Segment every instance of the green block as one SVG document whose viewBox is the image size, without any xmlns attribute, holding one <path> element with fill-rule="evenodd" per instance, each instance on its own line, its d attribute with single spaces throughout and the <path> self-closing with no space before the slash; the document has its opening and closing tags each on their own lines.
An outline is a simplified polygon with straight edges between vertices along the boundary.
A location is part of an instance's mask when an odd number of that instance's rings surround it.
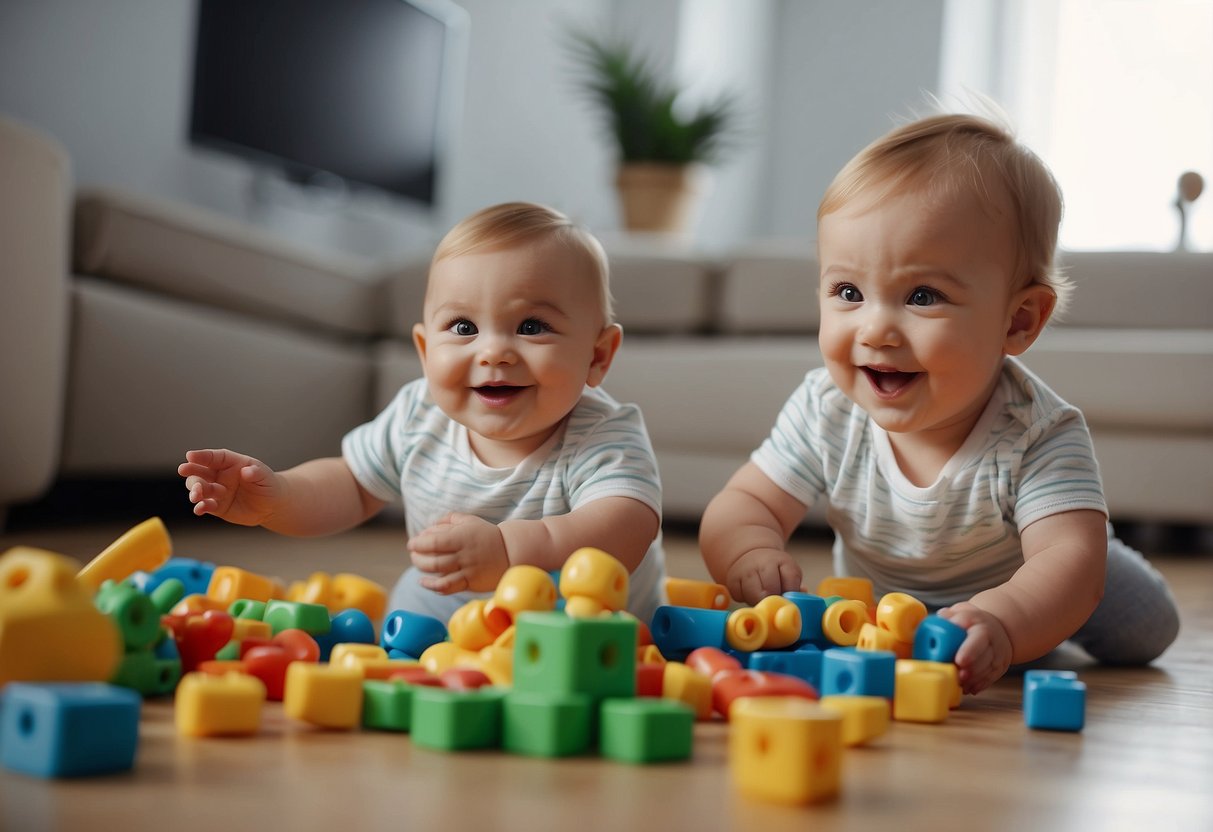
<svg viewBox="0 0 1213 832">
<path fill-rule="evenodd" d="M 506 751 L 532 756 L 557 757 L 579 754 L 587 750 L 590 745 L 593 704 L 591 697 L 585 694 L 540 693 L 514 690 L 506 694 L 503 703 L 502 726 L 502 745 Z"/>
<path fill-rule="evenodd" d="M 185 587 L 182 581 L 176 578 L 169 578 L 164 581 L 152 591 L 149 596 L 154 606 L 160 614 L 168 614 L 171 610 L 186 594 Z"/>
<path fill-rule="evenodd" d="M 221 661 L 232 661 L 240 659 L 240 651 L 241 643 L 238 639 L 233 639 L 216 653 L 215 659 Z"/>
<path fill-rule="evenodd" d="M 362 725 L 366 728 L 387 731 L 408 732 L 410 727 L 414 686 L 398 681 L 368 680 L 363 682 L 363 696 Z"/>
<path fill-rule="evenodd" d="M 637 639 L 638 626 L 634 618 L 616 615 L 594 618 L 571 618 L 560 612 L 545 613 L 522 613 L 518 618 L 515 639 L 513 679 L 514 690 L 566 694 L 587 694 L 596 699 L 635 696 Z"/>
<path fill-rule="evenodd" d="M 94 597 L 94 605 L 113 620 L 121 633 L 125 651 L 141 651 L 149 648 L 158 640 L 161 631 L 160 614 L 149 597 L 131 585 L 107 580 L 102 585 Z"/>
<path fill-rule="evenodd" d="M 330 632 L 331 622 L 329 611 L 324 605 L 280 600 L 271 600 L 266 605 L 262 620 L 269 624 L 275 635 L 286 629 L 300 629 L 311 635 L 320 635 Z"/>
<path fill-rule="evenodd" d="M 165 695 L 174 692 L 181 675 L 181 664 L 179 659 L 158 659 L 150 649 L 124 654 L 110 681 L 111 684 L 132 689 L 145 696 Z"/>
<path fill-rule="evenodd" d="M 412 741 L 418 746 L 447 751 L 493 748 L 500 746 L 503 689 L 488 687 L 462 691 L 430 686 L 414 686 L 411 722 Z"/>
<path fill-rule="evenodd" d="M 266 612 L 266 602 L 249 599 L 237 599 L 230 604 L 228 608 L 228 613 L 234 618 L 252 620 L 263 620 Z"/>
<path fill-rule="evenodd" d="M 609 699 L 602 703 L 600 717 L 600 749 L 603 756 L 620 762 L 641 764 L 689 759 L 691 752 L 695 715 L 691 708 L 678 701 L 654 698 Z"/>
</svg>

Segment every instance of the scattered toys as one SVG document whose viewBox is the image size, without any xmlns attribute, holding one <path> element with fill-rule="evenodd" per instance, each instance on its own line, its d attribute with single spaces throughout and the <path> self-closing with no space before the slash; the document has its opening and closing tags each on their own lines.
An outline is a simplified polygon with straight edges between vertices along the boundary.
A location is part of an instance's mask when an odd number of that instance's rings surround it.
<svg viewBox="0 0 1213 832">
<path fill-rule="evenodd" d="M 1024 721 L 1029 728 L 1058 731 L 1080 732 L 1085 722 L 1086 685 L 1077 679 L 1077 674 L 1072 671 L 1050 670 L 1028 670 L 1024 677 Z"/>
</svg>

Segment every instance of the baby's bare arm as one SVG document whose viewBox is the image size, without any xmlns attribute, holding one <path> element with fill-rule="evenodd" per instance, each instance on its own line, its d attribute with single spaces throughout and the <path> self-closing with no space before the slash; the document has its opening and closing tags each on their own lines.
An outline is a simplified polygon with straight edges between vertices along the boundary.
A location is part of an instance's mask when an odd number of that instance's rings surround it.
<svg viewBox="0 0 1213 832">
<path fill-rule="evenodd" d="M 551 516 L 538 520 L 508 520 L 499 525 L 511 565 L 530 564 L 550 571 L 560 569 L 570 554 L 578 548 L 592 546 L 611 554 L 632 572 L 638 567 L 659 530 L 660 522 L 657 513 L 641 501 L 627 497 L 605 497 L 588 503 L 564 515 Z"/>
<path fill-rule="evenodd" d="M 699 538 L 702 555 L 712 577 L 726 586 L 735 600 L 754 605 L 764 596 L 801 589 L 802 571 L 786 550 L 787 540 L 804 515 L 807 507 L 777 486 L 752 462 L 742 466 L 709 504 L 702 519 Z"/>
<path fill-rule="evenodd" d="M 338 456 L 308 461 L 279 474 L 286 485 L 287 497 L 272 517 L 261 525 L 273 531 L 294 536 L 321 536 L 353 528 L 378 513 L 387 504 L 370 494 L 360 485 L 343 459 Z"/>
</svg>

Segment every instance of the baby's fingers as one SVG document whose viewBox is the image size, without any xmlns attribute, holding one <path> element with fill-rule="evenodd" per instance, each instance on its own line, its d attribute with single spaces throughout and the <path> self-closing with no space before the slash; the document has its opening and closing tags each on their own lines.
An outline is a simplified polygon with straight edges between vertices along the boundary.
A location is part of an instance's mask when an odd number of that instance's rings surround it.
<svg viewBox="0 0 1213 832">
<path fill-rule="evenodd" d="M 469 589 L 470 583 L 462 570 L 439 576 L 422 576 L 418 582 L 426 589 L 445 595 Z"/>
</svg>

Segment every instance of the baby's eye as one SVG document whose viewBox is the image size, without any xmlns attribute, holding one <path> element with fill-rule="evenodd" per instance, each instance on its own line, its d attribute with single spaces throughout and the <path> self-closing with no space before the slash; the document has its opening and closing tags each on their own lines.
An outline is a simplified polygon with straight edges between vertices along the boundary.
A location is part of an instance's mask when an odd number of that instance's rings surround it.
<svg viewBox="0 0 1213 832">
<path fill-rule="evenodd" d="M 930 306 L 941 300 L 941 295 L 936 290 L 926 287 L 918 287 L 913 291 L 908 299 L 907 304 L 915 306 Z"/>
<path fill-rule="evenodd" d="M 859 289 L 851 284 L 841 284 L 834 289 L 834 293 L 842 300 L 849 303 L 857 303 L 863 301 L 863 296 Z"/>
<path fill-rule="evenodd" d="M 450 332 L 458 336 L 471 336 L 477 334 L 478 331 L 474 323 L 465 319 L 460 319 L 451 323 L 447 328 Z"/>
<path fill-rule="evenodd" d="M 546 323 L 538 319 L 531 318 L 524 321 L 518 327 L 518 334 L 523 335 L 538 335 L 551 330 Z"/>
</svg>

